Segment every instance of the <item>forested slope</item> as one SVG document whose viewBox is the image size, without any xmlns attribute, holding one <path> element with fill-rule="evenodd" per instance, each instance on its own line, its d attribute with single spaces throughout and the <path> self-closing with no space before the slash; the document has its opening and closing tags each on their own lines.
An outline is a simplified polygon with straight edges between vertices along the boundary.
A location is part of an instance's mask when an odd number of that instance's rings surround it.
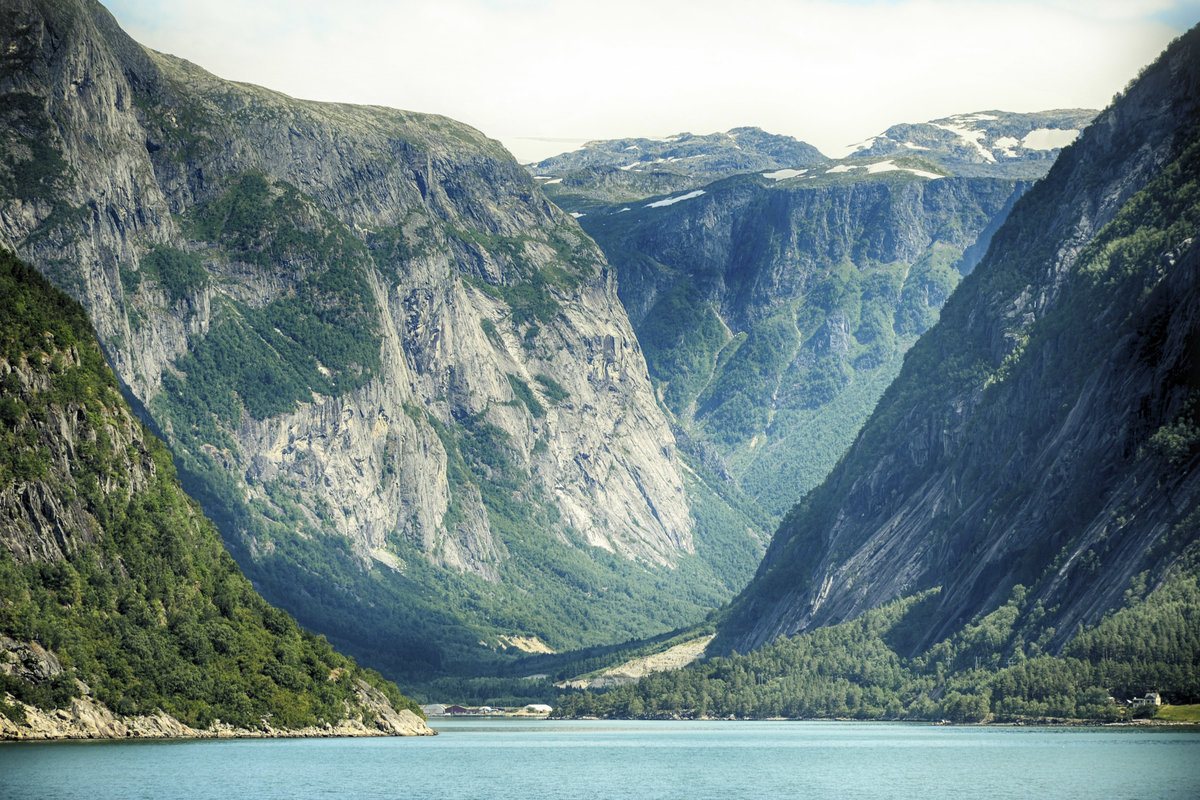
<svg viewBox="0 0 1200 800">
<path fill-rule="evenodd" d="M 260 598 L 224 549 L 215 528 L 180 488 L 169 452 L 130 412 L 100 351 L 84 310 L 7 252 L 0 252 L 0 690 L 0 734 L 6 737 L 103 736 L 286 732 L 309 728 L 313 734 L 427 733 L 418 707 L 376 674 L 367 672 Z M 65 709 L 48 720 L 39 710 Z"/>
</svg>

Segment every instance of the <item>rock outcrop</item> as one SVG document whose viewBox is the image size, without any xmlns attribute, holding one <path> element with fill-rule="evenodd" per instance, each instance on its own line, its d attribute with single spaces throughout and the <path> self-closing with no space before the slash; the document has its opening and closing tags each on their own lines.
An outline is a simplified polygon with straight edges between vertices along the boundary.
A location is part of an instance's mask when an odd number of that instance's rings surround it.
<svg viewBox="0 0 1200 800">
<path fill-rule="evenodd" d="M 267 724 L 260 728 L 238 728 L 219 721 L 206 728 L 191 727 L 162 712 L 147 716 L 118 716 L 86 694 L 71 700 L 69 707 L 46 710 L 24 703 L 7 694 L 4 699 L 9 707 L 19 707 L 23 722 L 16 722 L 0 713 L 0 740 L 21 741 L 75 739 L 196 739 L 219 738 L 313 738 L 403 736 L 424 736 L 436 734 L 422 718 L 407 709 L 397 711 L 373 688 L 364 684 L 360 696 L 363 706 L 376 713 L 373 718 L 348 717 L 336 723 L 295 729 L 276 729 Z"/>
</svg>

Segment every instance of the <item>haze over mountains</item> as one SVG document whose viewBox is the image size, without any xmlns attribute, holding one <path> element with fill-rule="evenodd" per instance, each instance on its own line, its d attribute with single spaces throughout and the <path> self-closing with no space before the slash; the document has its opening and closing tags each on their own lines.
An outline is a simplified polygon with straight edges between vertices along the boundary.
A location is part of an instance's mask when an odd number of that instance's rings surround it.
<svg viewBox="0 0 1200 800">
<path fill-rule="evenodd" d="M 1136 575 L 1150 587 L 1184 562 L 1194 539 L 1196 448 L 1192 433 L 1194 163 L 1197 76 L 1193 34 L 1069 148 L 1095 111 L 979 112 L 890 128 L 844 159 L 830 160 L 805 143 L 746 127 L 711 135 L 597 142 L 525 169 L 482 133 L 446 118 L 380 108 L 306 102 L 222 78 L 132 42 L 96 2 L 7 1 L 0 80 L 0 240 L 84 305 L 124 393 L 170 447 L 184 485 L 214 521 L 231 553 L 264 596 L 363 661 L 407 682 L 498 672 L 528 651 L 610 646 L 696 624 L 753 580 L 721 619 L 717 648 L 746 650 L 940 587 L 936 608 L 912 648 L 928 647 L 1005 602 L 1018 582 L 1044 610 L 1022 624 L 1054 648 L 1119 605 Z M 775 520 L 788 514 L 759 566 Z M 71 554 L 46 553 L 32 560 L 58 564 Z"/>
</svg>

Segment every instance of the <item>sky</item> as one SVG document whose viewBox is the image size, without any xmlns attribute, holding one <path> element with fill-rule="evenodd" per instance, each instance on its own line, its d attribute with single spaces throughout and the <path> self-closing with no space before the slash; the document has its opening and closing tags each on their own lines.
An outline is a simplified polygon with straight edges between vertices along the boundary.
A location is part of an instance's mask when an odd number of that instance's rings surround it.
<svg viewBox="0 0 1200 800">
<path fill-rule="evenodd" d="M 566 151 L 594 139 L 666 136 L 685 131 L 702 134 L 748 125 L 807 141 L 834 158 L 895 123 L 924 121 L 980 110 L 1035 111 L 1053 108 L 1102 108 L 1175 37 L 1200 21 L 1200 0 L 666 0 L 111 0 L 105 4 L 129 34 L 146 46 L 187 59 L 224 78 L 254 83 L 305 99 L 374 104 L 453 117 L 503 142 L 523 163 Z"/>
</svg>

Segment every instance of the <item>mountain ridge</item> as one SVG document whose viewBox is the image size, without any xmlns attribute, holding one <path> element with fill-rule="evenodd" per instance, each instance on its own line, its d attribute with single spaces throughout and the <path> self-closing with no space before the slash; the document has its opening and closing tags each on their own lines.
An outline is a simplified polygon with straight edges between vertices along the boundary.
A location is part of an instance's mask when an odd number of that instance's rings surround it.
<svg viewBox="0 0 1200 800">
<path fill-rule="evenodd" d="M 828 478 L 787 515 L 753 583 L 736 601 L 718 636 L 719 648 L 747 650 L 784 635 L 843 621 L 891 600 L 941 583 L 943 592 L 920 645 L 934 642 L 962 623 L 997 606 L 1013 584 L 1025 584 L 1061 648 L 1078 626 L 1097 623 L 1138 573 L 1163 574 L 1190 536 L 1185 518 L 1196 501 L 1195 459 L 1186 436 L 1167 433 L 1186 423 L 1195 357 L 1187 342 L 1195 329 L 1194 185 L 1198 98 L 1195 31 L 1180 39 L 1061 156 L 1049 174 L 1017 204 L 984 259 L 943 307 L 940 322 L 908 352 L 900 378 L 890 386 L 860 436 Z M 1155 436 L 1173 441 L 1176 469 L 1169 469 Z M 1145 496 L 1136 486 L 1158 481 L 1159 487 Z M 1072 345 L 1088 357 L 1067 354 Z"/>
</svg>

